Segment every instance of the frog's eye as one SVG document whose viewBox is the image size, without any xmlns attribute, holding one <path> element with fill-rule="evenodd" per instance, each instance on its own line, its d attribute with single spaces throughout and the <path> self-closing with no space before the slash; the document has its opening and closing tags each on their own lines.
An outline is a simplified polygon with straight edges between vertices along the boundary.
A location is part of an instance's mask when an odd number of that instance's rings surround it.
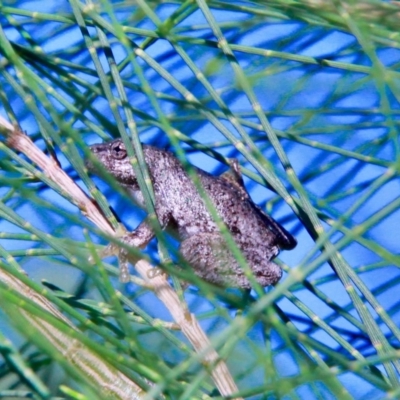
<svg viewBox="0 0 400 400">
<path fill-rule="evenodd" d="M 111 144 L 111 153 L 114 158 L 120 160 L 126 157 L 127 153 L 125 147 L 123 143 L 119 141 L 118 141 Z"/>
</svg>

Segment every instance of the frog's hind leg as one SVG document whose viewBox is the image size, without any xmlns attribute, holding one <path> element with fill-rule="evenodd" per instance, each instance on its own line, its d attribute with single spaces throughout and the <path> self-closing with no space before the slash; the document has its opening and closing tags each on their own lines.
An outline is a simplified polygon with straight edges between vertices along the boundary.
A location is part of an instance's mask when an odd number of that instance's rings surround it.
<svg viewBox="0 0 400 400">
<path fill-rule="evenodd" d="M 208 282 L 221 286 L 228 287 L 249 287 L 249 284 L 239 267 L 237 262 L 229 250 L 224 240 L 220 234 L 216 233 L 201 233 L 190 237 L 182 242 L 180 249 L 181 254 L 193 268 L 196 274 Z"/>
<path fill-rule="evenodd" d="M 234 287 L 244 289 L 251 289 L 252 287 L 244 272 L 230 251 L 225 241 L 221 235 L 217 233 L 202 233 L 192 236 L 182 242 L 180 252 L 193 268 L 196 274 L 211 283 L 225 287 Z M 262 248 L 244 250 L 244 255 L 254 275 L 256 281 L 263 287 L 276 284 L 280 279 L 282 275 L 282 271 L 280 267 L 271 261 L 271 252 L 263 251 Z"/>
</svg>

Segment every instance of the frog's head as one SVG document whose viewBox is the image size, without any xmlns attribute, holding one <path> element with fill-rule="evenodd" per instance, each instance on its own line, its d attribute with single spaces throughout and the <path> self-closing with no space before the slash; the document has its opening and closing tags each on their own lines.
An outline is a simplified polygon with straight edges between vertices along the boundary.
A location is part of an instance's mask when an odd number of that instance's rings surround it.
<svg viewBox="0 0 400 400">
<path fill-rule="evenodd" d="M 115 177 L 118 182 L 125 185 L 134 185 L 138 183 L 124 144 L 120 138 L 113 141 L 100 144 L 96 144 L 89 147 L 93 154 L 100 163 L 100 167 L 94 160 L 86 160 L 85 164 L 89 171 L 101 176 L 103 172 L 101 166 L 102 164 L 103 169 Z"/>
</svg>

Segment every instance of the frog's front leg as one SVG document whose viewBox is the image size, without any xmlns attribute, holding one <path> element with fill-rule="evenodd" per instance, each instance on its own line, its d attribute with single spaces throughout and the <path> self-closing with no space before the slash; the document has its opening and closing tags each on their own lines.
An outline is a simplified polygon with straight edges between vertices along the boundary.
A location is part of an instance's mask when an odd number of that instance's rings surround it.
<svg viewBox="0 0 400 400">
<path fill-rule="evenodd" d="M 118 239 L 127 245 L 142 249 L 146 247 L 149 242 L 155 237 L 154 232 L 151 228 L 148 222 L 145 220 L 140 223 L 140 224 L 134 231 L 130 232 L 125 232 L 119 235 L 117 231 Z M 117 256 L 119 263 L 119 278 L 121 282 L 129 282 L 130 279 L 128 263 L 128 254 L 127 250 L 121 247 L 115 243 L 110 243 L 101 253 L 101 257 L 103 258 L 114 255 Z"/>
</svg>

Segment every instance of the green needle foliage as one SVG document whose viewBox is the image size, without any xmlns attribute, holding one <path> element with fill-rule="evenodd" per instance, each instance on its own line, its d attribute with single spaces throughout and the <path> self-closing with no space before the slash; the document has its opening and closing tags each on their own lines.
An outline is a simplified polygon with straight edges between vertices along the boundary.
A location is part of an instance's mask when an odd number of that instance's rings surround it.
<svg viewBox="0 0 400 400">
<path fill-rule="evenodd" d="M 399 141 L 400 59 L 399 9 L 396 2 L 307 0 L 303 1 L 149 1 L 68 0 L 62 1 L 0 1 L 0 116 L 23 131 L 78 184 L 93 197 L 98 210 L 117 230 L 117 215 L 126 227 L 133 228 L 144 216 L 113 179 L 91 180 L 82 160 L 89 155 L 88 144 L 121 136 L 125 143 L 158 238 L 144 250 L 131 249 L 129 253 L 168 270 L 188 321 L 192 312 L 229 370 L 223 378 L 234 383 L 221 390 L 216 362 L 204 358 L 179 321 L 175 321 L 155 293 L 133 274 L 131 284 L 120 284 L 116 259 L 99 260 L 100 246 L 116 240 L 90 222 L 84 209 L 28 154 L 22 154 L 10 143 L 10 129 L 1 128 L 0 183 L 0 398 L 75 399 L 171 399 L 237 398 L 256 399 L 367 399 L 400 397 L 400 304 L 399 297 L 400 145 Z M 187 266 L 175 267 L 177 243 L 159 229 L 154 211 L 154 195 L 141 149 L 141 141 L 172 149 L 191 174 L 190 162 L 217 175 L 226 170 L 230 158 L 238 158 L 248 190 L 255 201 L 296 236 L 299 245 L 291 252 L 282 252 L 278 261 L 286 274 L 274 288 L 263 289 L 256 285 L 250 297 L 236 290 L 224 290 L 200 281 Z M 244 269 L 249 267 L 224 228 L 222 233 Z M 179 283 L 180 277 L 192 284 L 183 291 Z M 212 204 L 204 199 L 217 220 Z"/>
</svg>

